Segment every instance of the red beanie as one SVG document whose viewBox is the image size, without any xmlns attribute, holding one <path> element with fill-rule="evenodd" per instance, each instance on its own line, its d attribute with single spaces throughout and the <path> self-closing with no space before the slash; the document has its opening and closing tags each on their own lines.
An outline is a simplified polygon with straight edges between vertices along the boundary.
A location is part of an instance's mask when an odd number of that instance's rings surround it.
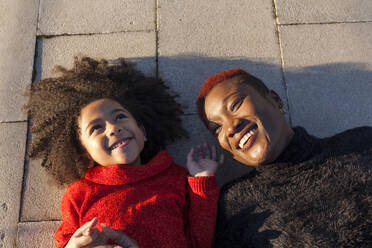
<svg viewBox="0 0 372 248">
<path fill-rule="evenodd" d="M 249 75 L 247 72 L 239 68 L 233 68 L 235 69 L 226 70 L 220 73 L 211 76 L 207 78 L 201 87 L 197 100 L 196 105 L 197 103 L 197 109 L 199 116 L 206 125 L 206 119 L 204 110 L 204 106 L 205 98 L 209 92 L 214 86 L 220 82 L 232 77 L 238 75 L 242 74 Z"/>
</svg>

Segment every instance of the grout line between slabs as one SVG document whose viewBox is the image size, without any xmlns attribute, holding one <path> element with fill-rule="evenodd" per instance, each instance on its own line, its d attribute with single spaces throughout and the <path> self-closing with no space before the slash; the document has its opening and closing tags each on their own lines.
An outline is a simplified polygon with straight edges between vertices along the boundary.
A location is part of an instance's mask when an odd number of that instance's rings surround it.
<svg viewBox="0 0 372 248">
<path fill-rule="evenodd" d="M 37 35 L 37 37 L 50 38 L 52 38 L 64 36 L 83 36 L 102 35 L 118 34 L 125 33 L 139 33 L 144 32 L 148 33 L 153 32 L 155 31 L 152 29 L 146 29 L 142 30 L 132 30 L 116 31 L 112 32 L 88 33 L 71 33 L 53 34 L 43 34 L 41 33 Z"/>
<path fill-rule="evenodd" d="M 341 24 L 351 24 L 368 23 L 372 23 L 372 21 L 349 21 L 339 22 L 336 21 L 332 22 L 318 22 L 300 23 L 286 23 L 282 24 L 278 23 L 277 25 L 282 26 L 290 26 L 307 25 L 324 25 Z M 272 0 L 275 2 L 276 2 L 276 0 Z"/>
<path fill-rule="evenodd" d="M 159 4 L 158 0 L 155 0 L 155 44 L 155 50 L 156 48 L 155 54 L 156 72 L 155 74 L 157 79 L 159 76 L 159 27 L 158 12 L 158 8 Z"/>
<path fill-rule="evenodd" d="M 49 222 L 47 223 L 56 222 L 61 222 L 62 220 L 63 219 L 59 219 L 57 220 L 54 219 L 50 220 L 32 220 L 24 221 L 20 221 L 17 223 L 19 228 L 19 224 L 34 223 L 42 223 Z"/>
<path fill-rule="evenodd" d="M 28 121 L 26 120 L 21 120 L 17 121 L 0 121 L 0 124 L 5 124 L 20 123 L 25 123 Z"/>
<path fill-rule="evenodd" d="M 285 79 L 284 68 L 285 65 L 284 62 L 283 48 L 282 45 L 280 31 L 279 26 L 279 20 L 277 15 L 276 2 L 278 0 L 272 0 L 273 6 L 273 11 L 276 29 L 276 36 L 277 36 L 280 53 L 281 69 L 282 76 L 283 86 L 285 90 L 287 107 L 288 109 L 288 118 L 290 126 L 292 126 L 292 121 L 290 108 L 289 99 L 289 94 L 287 84 Z"/>
</svg>

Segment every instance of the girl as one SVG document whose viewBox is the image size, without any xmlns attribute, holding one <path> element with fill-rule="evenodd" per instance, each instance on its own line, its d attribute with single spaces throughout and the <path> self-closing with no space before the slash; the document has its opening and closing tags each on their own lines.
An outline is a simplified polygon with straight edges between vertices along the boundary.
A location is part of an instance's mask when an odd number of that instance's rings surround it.
<svg viewBox="0 0 372 248">
<path fill-rule="evenodd" d="M 92 247 L 114 243 L 110 234 L 114 229 L 121 230 L 138 243 L 139 247 L 212 247 L 219 191 L 214 174 L 219 163 L 223 163 L 223 156 L 217 161 L 215 146 L 210 152 L 208 145 L 199 146 L 196 157 L 192 148 L 187 157 L 187 166 L 189 173 L 182 167 L 175 164 L 169 154 L 163 149 L 168 142 L 186 136 L 186 132 L 182 127 L 180 118 L 181 108 L 162 80 L 145 76 L 122 59 L 117 64 L 110 64 L 105 60 L 98 61 L 87 57 L 80 59 L 75 58 L 75 66 L 70 70 L 58 66 L 61 77 L 44 79 L 34 84 L 29 92 L 30 98 L 27 106 L 31 119 L 31 130 L 33 135 L 28 155 L 33 159 L 42 158 L 42 164 L 60 184 L 71 183 L 63 197 L 61 205 L 63 220 L 55 235 L 59 247 Z"/>
</svg>

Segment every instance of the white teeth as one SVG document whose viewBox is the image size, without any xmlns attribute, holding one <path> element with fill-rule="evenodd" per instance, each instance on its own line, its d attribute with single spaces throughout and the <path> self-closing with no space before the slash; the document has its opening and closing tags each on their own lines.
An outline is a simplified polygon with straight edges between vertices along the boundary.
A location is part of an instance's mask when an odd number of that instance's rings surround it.
<svg viewBox="0 0 372 248">
<path fill-rule="evenodd" d="M 239 148 L 241 148 L 242 149 L 245 143 L 246 143 L 256 130 L 258 128 L 255 128 L 253 129 L 241 138 L 240 142 L 239 143 Z"/>
<path fill-rule="evenodd" d="M 119 143 L 118 143 L 111 147 L 111 150 L 113 150 L 119 146 L 127 141 L 129 139 L 124 139 L 124 140 Z"/>
</svg>

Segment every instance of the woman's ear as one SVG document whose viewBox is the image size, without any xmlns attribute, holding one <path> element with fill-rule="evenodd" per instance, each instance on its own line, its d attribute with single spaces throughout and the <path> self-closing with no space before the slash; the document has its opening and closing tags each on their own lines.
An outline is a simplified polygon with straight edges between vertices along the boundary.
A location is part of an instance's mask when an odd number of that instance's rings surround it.
<svg viewBox="0 0 372 248">
<path fill-rule="evenodd" d="M 144 137 L 144 138 L 145 143 L 148 139 L 147 138 L 146 131 L 143 125 L 140 126 L 140 127 L 143 133 Z"/>
<path fill-rule="evenodd" d="M 268 98 L 270 101 L 271 102 L 280 109 L 284 108 L 283 107 L 283 102 L 279 95 L 273 90 L 269 90 L 269 92 L 267 94 Z"/>
</svg>

